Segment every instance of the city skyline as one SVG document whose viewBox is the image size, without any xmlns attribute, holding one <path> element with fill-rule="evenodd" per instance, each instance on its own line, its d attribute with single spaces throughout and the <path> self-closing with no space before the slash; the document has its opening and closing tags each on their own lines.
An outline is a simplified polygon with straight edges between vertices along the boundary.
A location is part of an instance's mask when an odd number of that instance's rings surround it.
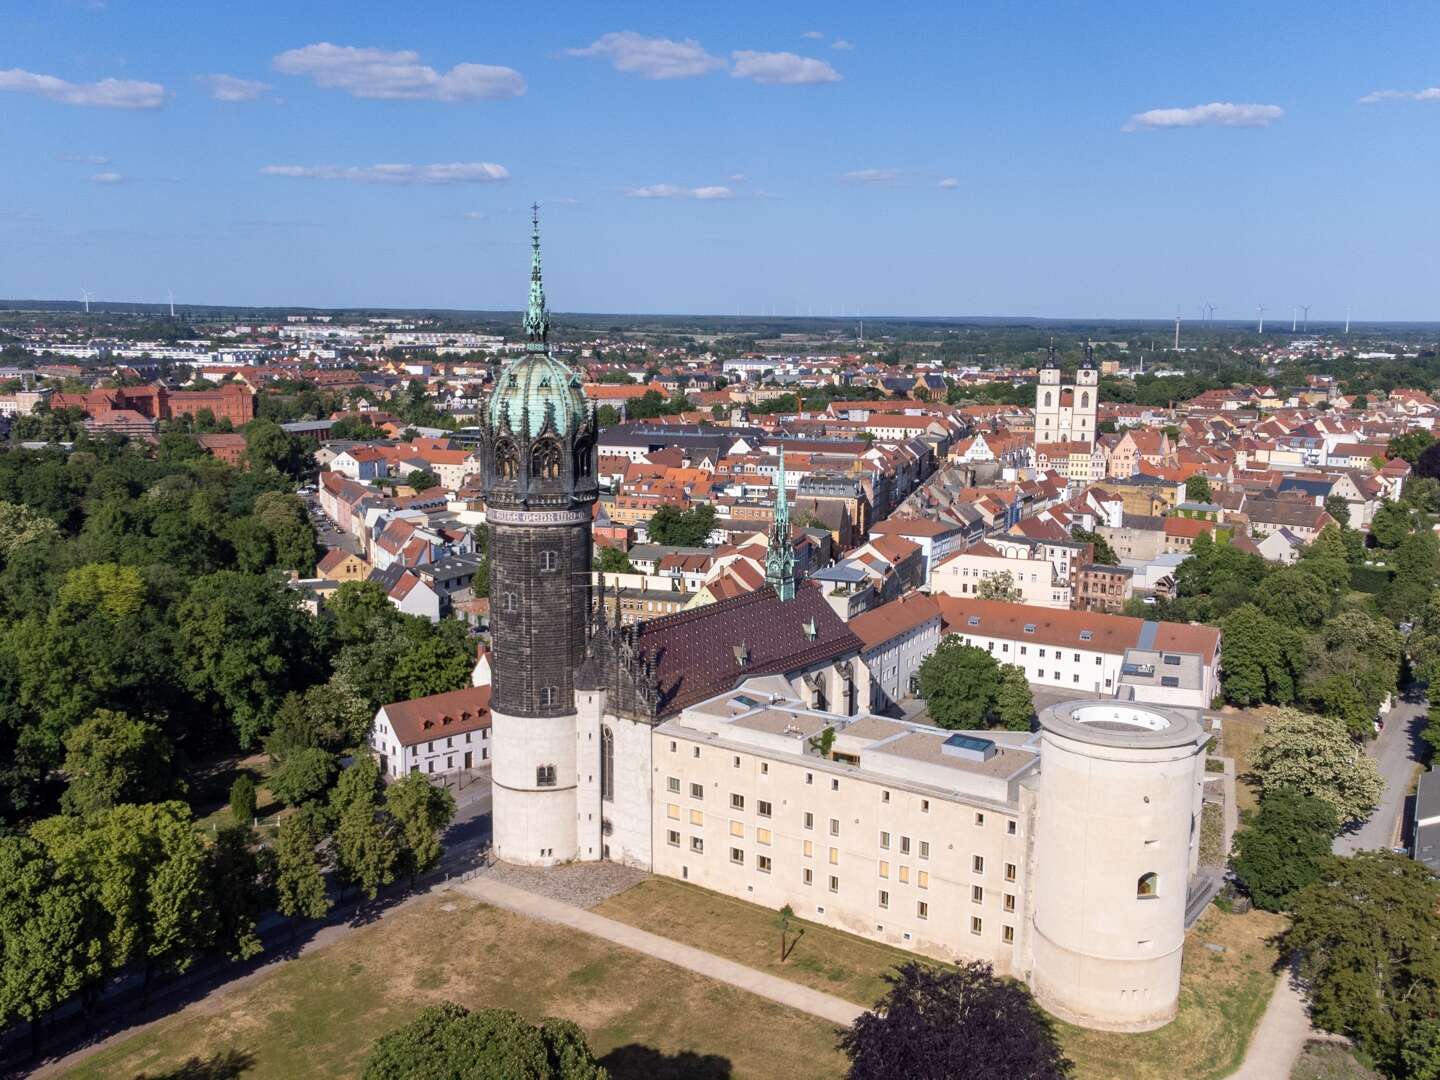
<svg viewBox="0 0 1440 1080">
<path fill-rule="evenodd" d="M 0 61 L 0 96 L 16 161 L 0 199 L 0 240 L 13 255 L 0 274 L 0 294 L 16 298 L 116 300 L 278 306 L 512 309 L 513 266 L 525 257 L 529 201 L 545 206 L 559 311 L 709 314 L 1099 317 L 1195 320 L 1208 302 L 1223 322 L 1242 323 L 1263 303 L 1277 328 L 1303 302 L 1311 323 L 1432 319 L 1433 225 L 1412 210 L 1424 204 L 1440 93 L 1423 47 L 1437 14 L 1418 5 L 1314 19 L 1300 6 L 1272 10 L 1257 34 L 1252 13 L 1227 5 L 1199 21 L 1145 20 L 1136 4 L 1095 12 L 954 11 L 930 4 L 882 15 L 860 7 L 669 13 L 553 5 L 544 19 L 475 19 L 458 6 L 393 26 L 377 10 L 220 13 L 156 6 L 51 2 L 16 20 Z"/>
</svg>

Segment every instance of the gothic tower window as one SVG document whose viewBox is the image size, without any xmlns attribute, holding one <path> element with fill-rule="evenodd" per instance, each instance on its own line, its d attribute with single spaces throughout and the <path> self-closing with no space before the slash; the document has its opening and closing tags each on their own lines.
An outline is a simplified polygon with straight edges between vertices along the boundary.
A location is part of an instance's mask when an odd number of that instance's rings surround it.
<svg viewBox="0 0 1440 1080">
<path fill-rule="evenodd" d="M 614 801 L 614 740 L 613 733 L 608 726 L 603 726 L 601 733 L 601 758 L 600 762 L 601 792 L 602 799 L 606 801 Z"/>
<path fill-rule="evenodd" d="M 516 594 L 512 592 L 505 592 L 503 598 L 502 610 L 507 613 L 513 613 L 518 610 L 518 606 Z"/>
<path fill-rule="evenodd" d="M 536 775 L 536 785 L 539 787 L 552 787 L 556 785 L 556 768 L 553 764 L 537 766 Z"/>
<path fill-rule="evenodd" d="M 538 443 L 532 451 L 531 472 L 533 477 L 544 480 L 554 480 L 559 478 L 561 473 L 561 453 L 559 445 L 553 440 L 547 439 Z"/>
<path fill-rule="evenodd" d="M 517 478 L 518 470 L 518 455 L 514 443 L 508 440 L 503 440 L 496 445 L 494 455 L 496 479 L 513 481 Z"/>
<path fill-rule="evenodd" d="M 1043 403 L 1044 407 L 1051 407 L 1052 403 L 1052 395 L 1048 390 L 1044 396 Z"/>
<path fill-rule="evenodd" d="M 558 555 L 556 551 L 547 550 L 540 553 L 540 570 L 549 572 L 558 569 Z"/>
<path fill-rule="evenodd" d="M 557 692 L 555 686 L 546 686 L 539 689 L 539 702 L 542 707 L 552 707 L 556 704 Z"/>
<path fill-rule="evenodd" d="M 1089 407 L 1089 396 L 1088 391 L 1082 393 L 1081 398 L 1081 408 L 1084 409 Z"/>
</svg>

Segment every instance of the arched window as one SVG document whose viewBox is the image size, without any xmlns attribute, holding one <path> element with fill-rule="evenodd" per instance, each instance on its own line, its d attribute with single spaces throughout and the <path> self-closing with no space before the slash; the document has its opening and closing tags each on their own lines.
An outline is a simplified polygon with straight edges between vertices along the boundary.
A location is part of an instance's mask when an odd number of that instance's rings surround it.
<svg viewBox="0 0 1440 1080">
<path fill-rule="evenodd" d="M 539 703 L 541 707 L 551 707 L 556 704 L 557 694 L 557 689 L 553 686 L 546 686 L 539 689 Z"/>
<path fill-rule="evenodd" d="M 1087 390 L 1081 394 L 1081 408 L 1084 409 L 1089 407 L 1089 395 Z"/>
<path fill-rule="evenodd" d="M 503 600 L 503 611 L 507 613 L 513 613 L 518 610 L 518 606 L 516 594 L 512 592 L 505 592 Z"/>
<path fill-rule="evenodd" d="M 537 766 L 537 772 L 536 785 L 539 787 L 552 787 L 556 785 L 556 767 L 553 765 L 543 765 Z"/>
<path fill-rule="evenodd" d="M 558 567 L 558 553 L 552 550 L 545 550 L 540 553 L 540 569 L 543 571 L 555 571 Z"/>
<path fill-rule="evenodd" d="M 1051 392 L 1047 391 L 1045 392 L 1043 402 L 1043 406 L 1047 408 L 1052 406 L 1052 396 Z"/>
<path fill-rule="evenodd" d="M 1158 876 L 1153 871 L 1140 875 L 1137 884 L 1137 898 L 1155 898 L 1158 894 Z"/>
<path fill-rule="evenodd" d="M 507 439 L 497 442 L 494 453 L 494 465 L 496 478 L 502 480 L 516 480 L 518 469 L 518 456 L 514 443 Z"/>
<path fill-rule="evenodd" d="M 606 801 L 614 801 L 614 740 L 613 733 L 608 726 L 602 726 L 601 736 L 600 763 L 600 782 L 602 799 Z"/>
<path fill-rule="evenodd" d="M 531 453 L 531 477 L 545 480 L 559 479 L 561 471 L 561 452 L 558 443 L 551 439 L 545 439 L 535 445 Z"/>
</svg>

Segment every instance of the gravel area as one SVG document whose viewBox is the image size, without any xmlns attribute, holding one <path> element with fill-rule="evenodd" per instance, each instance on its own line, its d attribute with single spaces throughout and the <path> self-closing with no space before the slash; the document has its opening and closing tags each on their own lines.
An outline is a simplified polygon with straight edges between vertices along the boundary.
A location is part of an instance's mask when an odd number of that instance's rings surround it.
<svg viewBox="0 0 1440 1080">
<path fill-rule="evenodd" d="M 648 872 L 619 864 L 604 861 L 567 864 L 551 868 L 524 867 L 496 861 L 476 875 L 488 877 L 508 885 L 586 909 L 593 908 L 610 897 L 624 891 L 650 876 Z"/>
</svg>

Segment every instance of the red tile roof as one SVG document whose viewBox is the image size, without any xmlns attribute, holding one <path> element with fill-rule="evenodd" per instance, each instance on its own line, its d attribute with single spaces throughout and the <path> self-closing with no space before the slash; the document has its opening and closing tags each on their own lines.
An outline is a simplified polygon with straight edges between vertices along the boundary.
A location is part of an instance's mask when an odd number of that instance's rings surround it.
<svg viewBox="0 0 1440 1080">
<path fill-rule="evenodd" d="M 913 630 L 929 621 L 940 617 L 940 608 L 935 599 L 920 593 L 913 593 L 875 608 L 851 619 L 849 627 L 860 639 L 867 649 L 874 648 L 902 634 Z"/>
<path fill-rule="evenodd" d="M 442 737 L 491 727 L 490 703 L 491 686 L 485 685 L 452 691 L 385 705 L 382 709 L 401 745 L 408 746 Z"/>
</svg>

